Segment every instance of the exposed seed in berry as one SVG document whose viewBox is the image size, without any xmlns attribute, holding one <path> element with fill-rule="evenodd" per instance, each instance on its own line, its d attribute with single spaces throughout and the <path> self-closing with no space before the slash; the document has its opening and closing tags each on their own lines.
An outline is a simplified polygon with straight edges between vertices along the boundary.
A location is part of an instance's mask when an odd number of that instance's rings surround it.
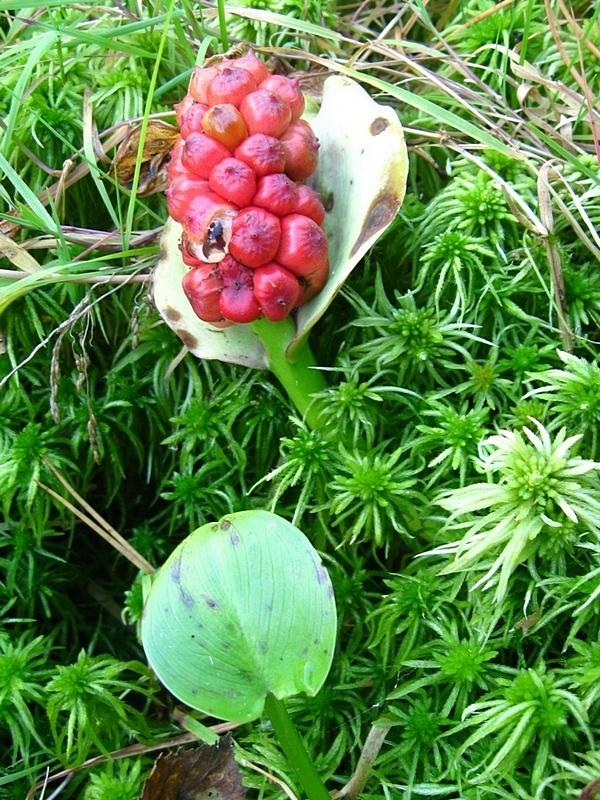
<svg viewBox="0 0 600 800">
<path fill-rule="evenodd" d="M 323 267 L 328 261 L 328 245 L 327 238 L 323 230 L 311 218 L 298 214 L 291 214 L 281 219 L 281 235 L 279 248 L 276 255 L 275 260 L 285 266 L 298 276 L 306 276 Z"/>
<path fill-rule="evenodd" d="M 300 298 L 302 291 L 298 278 L 284 267 L 274 261 L 256 269 L 253 276 L 254 294 L 260 305 L 263 316 L 272 321 L 279 321 L 285 318 L 296 305 Z"/>
<path fill-rule="evenodd" d="M 219 299 L 219 306 L 222 316 L 235 323 L 246 323 L 256 320 L 260 315 L 260 306 L 254 294 L 253 287 L 253 272 L 230 255 L 220 263 L 220 269 L 223 280 L 223 287 Z"/>
<path fill-rule="evenodd" d="M 248 130 L 240 112 L 234 105 L 226 103 L 210 107 L 202 119 L 202 126 L 205 133 L 225 146 L 232 153 L 248 135 Z"/>
<path fill-rule="evenodd" d="M 231 239 L 229 243 L 229 252 L 239 261 L 250 268 L 256 268 L 265 264 L 273 259 L 278 249 L 280 240 L 280 222 L 278 218 L 264 209 L 258 207 L 250 206 L 240 211 L 233 221 Z"/>
<path fill-rule="evenodd" d="M 257 184 L 257 190 L 252 201 L 253 205 L 261 207 L 280 217 L 293 213 L 296 209 L 297 199 L 297 185 L 283 173 L 275 173 L 260 178 Z"/>
<path fill-rule="evenodd" d="M 318 153 L 319 143 L 309 125 L 303 119 L 291 124 L 280 139 L 284 149 L 286 158 L 285 173 L 295 181 L 302 181 L 309 177 L 315 170 L 318 162 Z"/>
<path fill-rule="evenodd" d="M 244 69 L 237 67 L 230 67 L 222 70 L 214 77 L 208 87 L 207 94 L 209 105 L 228 103 L 238 107 L 245 96 L 256 89 L 257 85 L 255 80 L 251 73 Z"/>
<path fill-rule="evenodd" d="M 192 253 L 202 259 L 201 249 L 211 225 L 215 222 L 220 222 L 225 232 L 229 226 L 231 219 L 237 214 L 237 208 L 234 204 L 228 203 L 219 195 L 209 191 L 192 198 L 181 222 L 197 250 Z"/>
<path fill-rule="evenodd" d="M 219 299 L 223 286 L 223 282 L 218 265 L 212 264 L 199 264 L 184 275 L 182 282 L 182 288 L 196 315 L 205 322 L 214 323 L 223 319 L 219 305 Z"/>
<path fill-rule="evenodd" d="M 296 206 L 293 213 L 302 214 L 313 219 L 320 227 L 323 223 L 325 218 L 325 210 L 319 193 L 310 187 L 304 184 L 298 184 L 296 190 Z"/>
<path fill-rule="evenodd" d="M 231 155 L 225 145 L 204 133 L 193 133 L 186 140 L 181 153 L 181 161 L 182 165 L 196 176 L 208 180 L 214 166 L 225 158 Z"/>
<path fill-rule="evenodd" d="M 209 85 L 213 78 L 217 75 L 218 71 L 217 67 L 195 67 L 190 80 L 188 91 L 196 102 L 204 103 L 208 103 L 207 90 Z"/>
<path fill-rule="evenodd" d="M 251 202 L 257 188 L 257 183 L 254 171 L 244 162 L 232 157 L 224 159 L 214 167 L 210 175 L 209 182 L 210 189 L 219 194 L 227 200 L 241 207 L 248 206 Z"/>
<path fill-rule="evenodd" d="M 259 88 L 269 90 L 278 96 L 287 104 L 291 111 L 291 122 L 298 120 L 304 111 L 305 107 L 305 100 L 297 78 L 288 78 L 282 75 L 270 75 L 265 80 L 260 83 Z"/>
<path fill-rule="evenodd" d="M 276 138 L 280 137 L 289 125 L 291 118 L 291 109 L 279 96 L 265 89 L 258 89 L 245 96 L 240 105 L 240 111 L 250 135 L 257 133 L 263 133 Z"/>
<path fill-rule="evenodd" d="M 283 172 L 285 165 L 285 151 L 280 141 L 276 138 L 262 133 L 258 133 L 247 137 L 234 152 L 235 157 L 247 163 L 254 171 L 258 178 L 273 173 Z"/>
</svg>

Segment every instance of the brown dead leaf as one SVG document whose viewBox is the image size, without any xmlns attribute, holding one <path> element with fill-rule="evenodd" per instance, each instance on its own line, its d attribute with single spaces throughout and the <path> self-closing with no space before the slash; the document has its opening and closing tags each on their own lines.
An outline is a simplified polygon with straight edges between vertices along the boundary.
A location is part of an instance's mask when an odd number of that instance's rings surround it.
<svg viewBox="0 0 600 800">
<path fill-rule="evenodd" d="M 244 800 L 247 791 L 242 787 L 239 769 L 233 755 L 231 735 L 226 733 L 214 746 L 204 744 L 197 748 L 189 750 L 182 750 L 158 757 L 151 773 L 145 783 L 140 800 Z"/>
<path fill-rule="evenodd" d="M 167 184 L 166 165 L 173 146 L 179 134 L 178 128 L 159 120 L 150 120 L 146 130 L 146 136 L 141 156 L 141 167 L 137 195 L 141 197 L 150 195 L 164 190 Z M 119 147 L 110 169 L 110 174 L 115 176 L 120 184 L 130 189 L 132 186 L 138 155 L 141 131 L 141 126 L 137 126 L 130 131 Z"/>
</svg>

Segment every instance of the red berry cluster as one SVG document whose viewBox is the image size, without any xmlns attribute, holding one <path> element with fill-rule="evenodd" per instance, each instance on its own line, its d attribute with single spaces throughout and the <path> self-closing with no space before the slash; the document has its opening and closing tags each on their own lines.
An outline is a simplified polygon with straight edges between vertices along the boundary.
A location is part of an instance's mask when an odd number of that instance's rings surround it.
<svg viewBox="0 0 600 800">
<path fill-rule="evenodd" d="M 183 280 L 183 288 L 198 318 L 213 324 L 248 323 L 262 316 L 277 322 L 318 293 L 325 284 L 329 270 L 327 237 L 322 228 L 325 212 L 318 193 L 303 183 L 316 169 L 319 144 L 308 123 L 300 119 L 304 109 L 304 98 L 297 79 L 270 74 L 265 64 L 252 51 L 240 58 L 222 61 L 218 66 L 195 68 L 186 97 L 175 108 L 180 131 L 168 168 L 169 185 L 166 191 L 169 213 L 184 228 L 180 246 L 184 262 L 191 268 Z"/>
</svg>

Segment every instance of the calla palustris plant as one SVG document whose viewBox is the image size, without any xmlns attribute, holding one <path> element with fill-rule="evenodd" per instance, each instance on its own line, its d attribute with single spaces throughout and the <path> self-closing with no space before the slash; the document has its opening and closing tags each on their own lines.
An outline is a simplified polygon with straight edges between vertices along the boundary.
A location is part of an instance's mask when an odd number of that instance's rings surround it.
<svg viewBox="0 0 600 800">
<path fill-rule="evenodd" d="M 308 412 L 310 394 L 324 388 L 321 373 L 311 368 L 315 362 L 307 343 L 309 331 L 324 313 L 348 275 L 393 220 L 404 198 L 408 164 L 401 124 L 392 108 L 379 105 L 353 79 L 334 75 L 325 80 L 322 103 L 316 116 L 306 113 L 319 146 L 295 162 L 293 152 L 305 121 L 294 108 L 286 127 L 269 129 L 283 142 L 290 140 L 285 157 L 292 164 L 286 176 L 285 159 L 266 176 L 255 172 L 254 179 L 237 161 L 252 163 L 251 130 L 257 131 L 263 111 L 247 110 L 239 100 L 245 126 L 234 143 L 228 142 L 228 153 L 207 145 L 202 135 L 191 135 L 184 117 L 182 134 L 193 140 L 183 161 L 193 161 L 195 148 L 210 150 L 211 167 L 197 167 L 198 187 L 210 200 L 195 200 L 196 207 L 208 208 L 203 230 L 188 224 L 190 218 L 177 202 L 176 192 L 168 194 L 170 208 L 179 221 L 169 218 L 161 241 L 161 257 L 154 274 L 154 299 L 158 311 L 194 355 L 274 371 L 302 414 Z M 267 208 L 267 223 L 274 214 L 279 220 L 279 234 L 288 245 L 273 246 L 268 265 L 239 269 L 231 250 L 242 259 L 248 257 L 236 250 L 236 233 L 255 220 L 258 202 L 261 214 Z M 323 275 L 323 249 L 320 235 L 314 262 L 298 263 L 292 250 L 307 224 L 326 233 L 327 279 L 318 293 L 311 292 L 309 275 Z M 205 290 L 209 305 L 217 296 L 240 322 L 223 327 L 223 315 L 213 317 L 213 322 L 201 320 L 188 299 L 194 292 L 188 285 L 195 279 Z M 299 191 L 319 194 L 327 211 L 324 221 L 317 217 L 298 221 L 298 209 L 287 203 L 286 193 Z M 211 114 L 211 101 L 225 99 L 216 88 L 203 108 L 188 116 Z M 216 78 L 220 71 L 214 67 L 196 72 L 196 82 Z M 260 76 L 274 93 L 283 76 Z M 280 289 L 279 304 L 268 304 L 273 285 Z M 217 205 L 220 197 L 222 215 L 211 218 L 211 199 Z M 214 231 L 232 238 L 225 245 L 226 253 L 218 252 L 224 241 L 214 236 Z M 284 250 L 287 261 L 282 272 L 278 259 Z M 224 259 L 216 273 L 210 259 Z M 236 285 L 233 302 L 227 285 Z M 213 131 L 213 122 L 210 116 L 205 129 Z M 261 231 L 269 231 L 268 225 L 262 224 Z M 302 288 L 295 295 L 293 284 Z M 204 305 L 199 312 L 207 319 Z M 178 176 L 176 165 L 171 174 Z"/>
<path fill-rule="evenodd" d="M 254 510 L 228 514 L 220 522 L 204 525 L 185 539 L 153 577 L 145 602 L 141 631 L 142 642 L 151 667 L 173 695 L 191 707 L 226 721 L 250 722 L 267 711 L 276 732 L 309 798 L 329 798 L 291 723 L 282 701 L 298 693 L 314 696 L 324 683 L 331 665 L 336 637 L 336 610 L 332 584 L 318 554 L 304 534 L 291 523 L 268 511 Z"/>
</svg>

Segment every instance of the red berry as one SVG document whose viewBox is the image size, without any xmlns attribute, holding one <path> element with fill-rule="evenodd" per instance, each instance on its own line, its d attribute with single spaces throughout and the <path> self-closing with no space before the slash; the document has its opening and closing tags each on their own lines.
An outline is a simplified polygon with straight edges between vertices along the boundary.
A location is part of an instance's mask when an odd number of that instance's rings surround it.
<svg viewBox="0 0 600 800">
<path fill-rule="evenodd" d="M 223 281 L 217 264 L 201 264 L 186 273 L 182 280 L 182 288 L 192 307 L 197 316 L 205 322 L 213 323 L 222 320 L 222 316 L 219 305 L 220 294 L 223 287 Z"/>
<path fill-rule="evenodd" d="M 275 262 L 271 262 L 256 269 L 253 276 L 254 294 L 260 305 L 263 316 L 272 321 L 279 321 L 285 318 L 296 305 L 302 293 L 301 287 L 297 277 L 284 267 Z"/>
<path fill-rule="evenodd" d="M 263 133 L 276 138 L 280 137 L 289 125 L 291 118 L 291 111 L 288 105 L 278 96 L 271 92 L 264 89 L 258 89 L 245 96 L 240 105 L 240 110 L 249 134 Z"/>
<path fill-rule="evenodd" d="M 235 157 L 247 163 L 254 171 L 258 178 L 273 173 L 283 172 L 285 165 L 285 154 L 282 144 L 277 138 L 262 133 L 258 133 L 247 137 L 234 152 Z"/>
<path fill-rule="evenodd" d="M 188 92 L 180 102 L 174 105 L 174 110 L 176 114 L 178 127 L 180 127 L 181 123 L 181 119 L 183 115 L 195 102 L 192 96 Z"/>
<path fill-rule="evenodd" d="M 318 153 L 319 143 L 309 125 L 303 119 L 291 124 L 280 139 L 285 152 L 286 160 L 285 173 L 295 181 L 302 181 L 309 177 L 315 170 L 318 162 Z"/>
<path fill-rule="evenodd" d="M 201 194 L 206 194 L 209 190 L 208 181 L 192 177 L 180 177 L 176 179 L 171 179 L 165 192 L 168 210 L 171 217 L 177 221 L 182 222 L 188 210 L 190 204 L 195 197 Z"/>
<path fill-rule="evenodd" d="M 221 196 L 209 191 L 192 198 L 181 222 L 195 248 L 192 254 L 202 259 L 201 249 L 207 236 L 218 221 L 225 232 L 230 225 L 237 212 L 237 207 L 224 201 Z"/>
<path fill-rule="evenodd" d="M 208 180 L 213 167 L 225 158 L 230 156 L 230 153 L 224 145 L 204 133 L 193 133 L 185 141 L 181 154 L 181 161 L 184 167 L 194 174 L 194 176 Z"/>
<path fill-rule="evenodd" d="M 173 181 L 182 178 L 189 178 L 189 170 L 183 165 L 181 160 L 183 149 L 185 142 L 180 136 L 176 141 L 171 151 L 170 159 L 166 166 L 167 172 L 168 180 Z"/>
<path fill-rule="evenodd" d="M 257 190 L 252 201 L 253 205 L 263 208 L 280 217 L 293 213 L 295 211 L 297 202 L 297 187 L 295 183 L 282 173 L 275 173 L 260 178 L 257 185 Z"/>
<path fill-rule="evenodd" d="M 210 175 L 209 182 L 210 189 L 236 205 L 242 207 L 249 205 L 256 191 L 257 183 L 254 171 L 243 161 L 230 157 L 224 159 L 214 167 Z"/>
<path fill-rule="evenodd" d="M 293 213 L 302 214 L 313 219 L 320 227 L 323 223 L 325 218 L 325 210 L 322 202 L 319 193 L 310 187 L 304 184 L 298 184 L 296 194 L 296 206 Z"/>
<path fill-rule="evenodd" d="M 329 265 L 326 261 L 321 267 L 313 272 L 299 278 L 302 290 L 297 306 L 301 306 L 305 304 L 321 291 L 325 285 L 329 274 Z"/>
<path fill-rule="evenodd" d="M 218 69 L 234 68 L 233 67 L 244 69 L 251 73 L 255 80 L 257 86 L 270 74 L 264 62 L 259 59 L 254 52 L 250 50 L 244 56 L 234 59 L 225 59 L 220 62 Z"/>
<path fill-rule="evenodd" d="M 193 133 L 202 133 L 202 127 L 201 122 L 204 115 L 208 109 L 208 105 L 194 102 L 181 112 L 177 109 L 177 114 L 180 131 L 181 136 L 186 139 Z"/>
<path fill-rule="evenodd" d="M 274 259 L 285 266 L 298 276 L 305 276 L 316 271 L 328 262 L 328 245 L 327 238 L 323 230 L 311 218 L 298 214 L 291 214 L 281 219 L 281 235 L 279 248 Z"/>
<path fill-rule="evenodd" d="M 273 259 L 278 249 L 280 240 L 280 222 L 278 218 L 264 209 L 258 207 L 250 206 L 241 210 L 233 221 L 231 239 L 229 243 L 229 250 L 233 257 L 248 267 L 255 268 L 262 266 Z"/>
<path fill-rule="evenodd" d="M 207 103 L 207 92 L 208 86 L 218 72 L 217 67 L 195 67 L 190 80 L 188 91 L 196 102 Z"/>
<path fill-rule="evenodd" d="M 260 83 L 259 88 L 269 90 L 278 96 L 287 104 L 291 111 L 291 121 L 293 122 L 299 119 L 304 111 L 305 107 L 305 100 L 297 78 L 289 78 L 282 75 L 270 75 L 265 80 Z"/>
<path fill-rule="evenodd" d="M 257 88 L 256 82 L 253 76 L 247 70 L 237 67 L 230 67 L 222 70 L 214 77 L 208 87 L 207 94 L 209 105 L 229 103 L 238 107 L 245 96 Z"/>
<path fill-rule="evenodd" d="M 211 106 L 202 118 L 202 126 L 205 133 L 225 146 L 232 153 L 247 136 L 248 132 L 243 117 L 234 105 L 226 103 Z"/>
<path fill-rule="evenodd" d="M 235 323 L 246 323 L 256 320 L 260 315 L 260 306 L 253 292 L 253 272 L 228 254 L 219 265 L 223 280 L 223 287 L 219 299 L 219 306 L 222 316 Z"/>
</svg>

